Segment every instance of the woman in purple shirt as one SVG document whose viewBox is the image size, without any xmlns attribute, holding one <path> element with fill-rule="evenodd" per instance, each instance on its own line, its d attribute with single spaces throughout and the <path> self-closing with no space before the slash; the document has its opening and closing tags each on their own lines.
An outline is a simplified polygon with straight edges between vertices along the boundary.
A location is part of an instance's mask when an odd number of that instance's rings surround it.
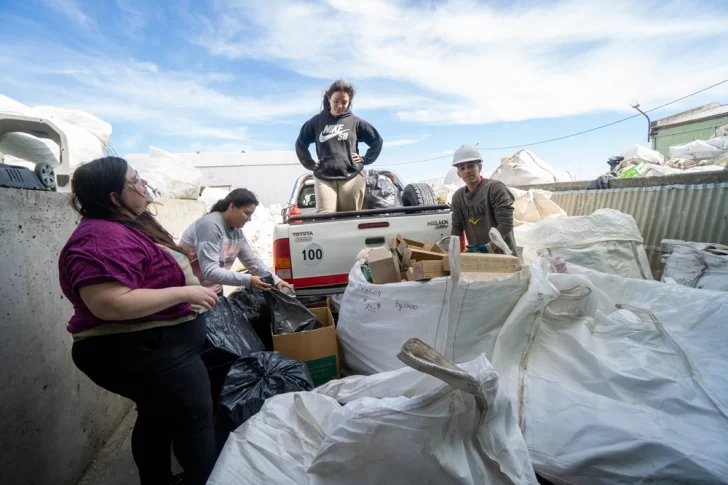
<svg viewBox="0 0 728 485">
<path fill-rule="evenodd" d="M 146 182 L 121 158 L 107 157 L 80 166 L 72 177 L 73 207 L 83 218 L 59 255 L 60 287 L 74 307 L 74 314 L 67 327 L 74 339 L 72 354 L 75 365 L 99 386 L 133 400 L 137 405 L 138 415 L 132 437 L 132 450 L 142 484 L 167 484 L 172 482 L 170 445 L 184 470 L 184 484 L 204 484 L 214 465 L 216 457 L 212 402 L 209 377 L 200 355 L 206 336 L 204 312 L 216 304 L 218 299 L 214 291 L 199 285 L 187 260 L 170 235 L 147 210 L 151 200 L 146 191 Z"/>
</svg>

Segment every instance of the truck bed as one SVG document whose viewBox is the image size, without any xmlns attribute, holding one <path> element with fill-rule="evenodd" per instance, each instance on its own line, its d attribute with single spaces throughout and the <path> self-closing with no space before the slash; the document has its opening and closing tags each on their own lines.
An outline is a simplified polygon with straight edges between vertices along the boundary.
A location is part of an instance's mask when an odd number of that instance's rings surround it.
<svg viewBox="0 0 728 485">
<path fill-rule="evenodd" d="M 398 233 L 412 239 L 437 241 L 451 234 L 451 217 L 449 205 L 439 205 L 426 207 L 408 207 L 340 213 L 305 215 L 291 217 L 287 224 L 279 224 L 274 231 L 274 264 L 277 275 L 295 285 L 298 295 L 330 294 L 343 292 L 348 282 L 348 275 L 360 251 L 367 248 L 386 247 Z"/>
</svg>

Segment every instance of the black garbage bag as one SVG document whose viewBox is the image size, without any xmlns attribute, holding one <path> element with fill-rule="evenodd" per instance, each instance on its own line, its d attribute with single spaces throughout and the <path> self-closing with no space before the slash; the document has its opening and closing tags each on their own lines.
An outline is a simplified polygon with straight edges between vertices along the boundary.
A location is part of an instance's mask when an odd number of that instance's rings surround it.
<svg viewBox="0 0 728 485">
<path fill-rule="evenodd" d="M 239 306 L 240 310 L 244 312 L 252 327 L 262 343 L 265 350 L 273 350 L 273 346 L 271 332 L 271 315 L 269 307 L 262 293 L 262 292 L 243 288 L 229 295 L 229 303 Z"/>
<path fill-rule="evenodd" d="M 250 352 L 259 351 L 264 349 L 262 342 L 252 327 L 248 317 L 249 311 L 246 305 L 236 298 L 231 298 L 222 296 L 213 308 L 206 313 L 207 331 L 207 342 L 211 348 L 227 353 L 236 358 L 247 356 Z"/>
<path fill-rule="evenodd" d="M 218 398 L 230 367 L 235 361 L 253 352 L 264 350 L 264 346 L 249 321 L 246 313 L 248 309 L 236 300 L 225 297 L 221 297 L 216 305 L 210 310 L 204 314 L 206 319 L 207 337 L 201 357 L 207 369 L 210 380 L 213 403 L 217 403 Z"/>
<path fill-rule="evenodd" d="M 312 330 L 322 326 L 314 314 L 301 303 L 293 296 L 288 295 L 276 289 L 272 289 L 262 292 L 265 298 L 271 313 L 271 327 L 274 335 Z"/>
<path fill-rule="evenodd" d="M 368 170 L 366 177 L 366 189 L 364 203 L 364 209 L 371 209 L 388 208 L 399 207 L 403 207 L 403 205 L 399 189 L 386 177 L 381 175 L 375 170 Z"/>
<path fill-rule="evenodd" d="M 238 359 L 231 367 L 225 380 L 219 403 L 218 426 L 230 433 L 261 409 L 265 400 L 275 395 L 291 392 L 309 391 L 313 389 L 313 383 L 306 364 L 287 359 L 277 352 L 262 351 L 252 353 L 246 357 Z"/>
</svg>

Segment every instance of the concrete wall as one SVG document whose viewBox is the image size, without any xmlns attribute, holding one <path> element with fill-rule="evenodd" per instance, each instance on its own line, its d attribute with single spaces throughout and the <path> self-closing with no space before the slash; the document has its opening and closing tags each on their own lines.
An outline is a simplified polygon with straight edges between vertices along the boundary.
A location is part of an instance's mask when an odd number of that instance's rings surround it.
<svg viewBox="0 0 728 485">
<path fill-rule="evenodd" d="M 0 444 L 0 483 L 18 485 L 75 484 L 96 455 L 100 448 L 116 429 L 131 403 L 96 386 L 73 365 L 70 354 L 72 340 L 65 328 L 73 310 L 59 289 L 57 263 L 60 250 L 78 222 L 78 218 L 68 204 L 68 195 L 0 188 L 0 363 Z M 162 201 L 165 205 L 159 205 L 159 218 L 172 233 L 178 233 L 204 212 L 204 205 L 196 201 Z"/>
</svg>

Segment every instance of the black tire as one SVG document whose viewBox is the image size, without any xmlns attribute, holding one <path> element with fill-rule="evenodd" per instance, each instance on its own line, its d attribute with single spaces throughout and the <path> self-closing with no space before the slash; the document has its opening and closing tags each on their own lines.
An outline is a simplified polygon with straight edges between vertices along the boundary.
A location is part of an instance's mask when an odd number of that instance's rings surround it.
<svg viewBox="0 0 728 485">
<path fill-rule="evenodd" d="M 407 207 L 416 206 L 433 206 L 438 204 L 437 198 L 434 190 L 430 185 L 423 183 L 408 184 L 404 189 L 402 196 L 403 205 Z"/>
<path fill-rule="evenodd" d="M 34 172 L 38 179 L 41 183 L 46 189 L 51 190 L 56 187 L 56 178 L 55 173 L 53 169 L 50 164 L 44 163 L 39 163 L 35 165 Z"/>
</svg>

